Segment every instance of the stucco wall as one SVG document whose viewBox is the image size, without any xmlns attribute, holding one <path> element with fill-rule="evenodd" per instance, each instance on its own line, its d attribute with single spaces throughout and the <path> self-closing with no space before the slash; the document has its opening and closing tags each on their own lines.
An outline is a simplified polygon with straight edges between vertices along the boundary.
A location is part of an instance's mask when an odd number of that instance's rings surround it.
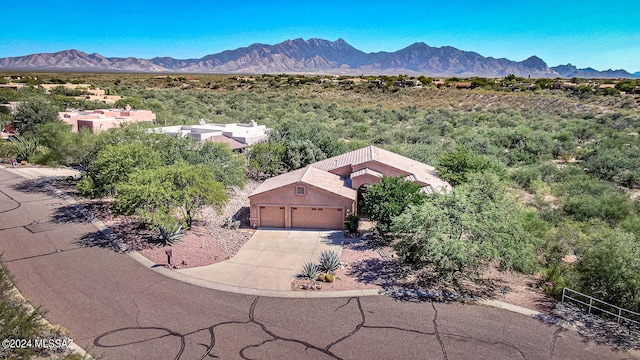
<svg viewBox="0 0 640 360">
<path fill-rule="evenodd" d="M 310 206 L 330 208 L 342 208 L 345 214 L 349 211 L 354 211 L 356 193 L 353 194 L 353 199 L 349 199 L 344 197 L 318 188 L 305 183 L 298 183 L 289 185 L 264 193 L 256 195 L 250 197 L 250 222 L 252 227 L 261 227 L 259 219 L 259 206 L 265 206 L 276 205 L 285 206 L 285 227 L 291 227 L 291 207 L 302 206 Z M 305 186 L 306 195 L 296 195 L 296 186 Z"/>
<path fill-rule="evenodd" d="M 410 174 L 395 168 L 391 165 L 387 165 L 376 161 L 370 161 L 365 163 L 352 166 L 354 172 L 362 169 L 367 168 L 374 170 L 383 174 L 387 176 L 391 177 L 406 176 Z"/>
</svg>

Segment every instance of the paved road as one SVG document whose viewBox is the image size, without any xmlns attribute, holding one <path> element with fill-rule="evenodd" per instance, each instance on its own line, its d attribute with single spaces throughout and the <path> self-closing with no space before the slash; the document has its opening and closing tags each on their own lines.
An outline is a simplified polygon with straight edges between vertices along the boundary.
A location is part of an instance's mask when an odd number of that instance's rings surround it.
<svg viewBox="0 0 640 360">
<path fill-rule="evenodd" d="M 137 263 L 128 256 L 110 250 L 101 234 L 66 203 L 45 193 L 16 175 L 0 169 L 0 247 L 5 264 L 14 275 L 20 291 L 35 304 L 50 310 L 46 318 L 68 328 L 74 341 L 95 355 L 101 355 L 105 359 L 333 359 L 617 359 L 630 358 L 628 354 L 613 352 L 607 347 L 586 343 L 574 332 L 543 324 L 529 317 L 493 308 L 468 305 L 399 302 L 384 296 L 320 299 L 288 299 L 241 295 L 202 288 L 165 277 Z"/>
</svg>

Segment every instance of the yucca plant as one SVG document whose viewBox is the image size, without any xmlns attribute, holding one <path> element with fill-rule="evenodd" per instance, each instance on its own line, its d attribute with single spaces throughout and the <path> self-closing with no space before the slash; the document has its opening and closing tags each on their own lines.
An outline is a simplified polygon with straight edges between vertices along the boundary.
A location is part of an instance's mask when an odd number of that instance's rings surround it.
<svg viewBox="0 0 640 360">
<path fill-rule="evenodd" d="M 312 279 L 314 279 L 316 275 L 320 272 L 320 269 L 318 265 L 314 263 L 310 262 L 306 262 L 303 266 L 300 275 L 305 278 Z"/>
<path fill-rule="evenodd" d="M 179 243 L 184 235 L 184 232 L 181 224 L 177 224 L 162 226 L 158 227 L 158 232 L 156 235 L 156 239 L 166 245 L 170 245 L 174 244 Z"/>
<path fill-rule="evenodd" d="M 335 270 L 339 269 L 339 258 L 338 254 L 334 251 L 330 250 L 324 250 L 320 255 L 318 259 L 320 267 L 323 272 L 334 274 Z"/>
</svg>

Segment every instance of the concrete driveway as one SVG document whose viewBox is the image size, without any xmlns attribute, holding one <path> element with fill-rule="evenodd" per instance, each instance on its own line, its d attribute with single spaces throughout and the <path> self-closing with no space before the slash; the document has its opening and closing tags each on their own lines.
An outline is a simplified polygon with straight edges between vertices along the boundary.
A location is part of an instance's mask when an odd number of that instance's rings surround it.
<svg viewBox="0 0 640 360">
<path fill-rule="evenodd" d="M 299 273 L 304 263 L 309 261 L 316 262 L 319 255 L 322 251 L 329 249 L 341 254 L 342 250 L 341 244 L 345 239 L 341 231 L 310 230 L 294 229 L 259 229 L 254 234 L 235 256 L 228 260 L 207 266 L 178 270 L 177 271 L 186 275 L 219 283 L 247 288 L 278 291 L 291 291 L 291 282 Z"/>
</svg>

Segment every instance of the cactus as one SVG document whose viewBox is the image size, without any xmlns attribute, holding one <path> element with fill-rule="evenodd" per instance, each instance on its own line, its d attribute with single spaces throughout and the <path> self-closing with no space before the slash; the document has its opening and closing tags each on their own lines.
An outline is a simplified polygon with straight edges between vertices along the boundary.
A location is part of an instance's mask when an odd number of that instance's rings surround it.
<svg viewBox="0 0 640 360">
<path fill-rule="evenodd" d="M 182 225 L 178 224 L 173 224 L 175 225 L 161 226 L 157 230 L 158 232 L 155 237 L 159 241 L 166 245 L 170 245 L 174 244 L 179 243 L 184 235 L 184 232 L 182 228 Z"/>
<path fill-rule="evenodd" d="M 335 275 L 331 274 L 326 274 L 325 279 L 325 281 L 331 283 L 335 281 Z"/>
<path fill-rule="evenodd" d="M 330 250 L 324 250 L 320 255 L 318 260 L 320 264 L 320 267 L 323 272 L 334 274 L 335 270 L 339 268 L 339 258 L 338 254 L 334 251 Z"/>
<path fill-rule="evenodd" d="M 224 226 L 230 229 L 238 230 L 241 224 L 241 221 L 237 220 L 236 220 L 232 217 L 230 217 L 225 220 Z"/>
<path fill-rule="evenodd" d="M 305 278 L 312 279 L 314 279 L 316 275 L 320 272 L 320 270 L 317 264 L 309 262 L 306 262 L 303 266 L 301 271 L 301 275 Z"/>
<path fill-rule="evenodd" d="M 318 275 L 317 281 L 321 281 L 324 282 L 325 280 L 326 274 L 322 273 Z"/>
</svg>

